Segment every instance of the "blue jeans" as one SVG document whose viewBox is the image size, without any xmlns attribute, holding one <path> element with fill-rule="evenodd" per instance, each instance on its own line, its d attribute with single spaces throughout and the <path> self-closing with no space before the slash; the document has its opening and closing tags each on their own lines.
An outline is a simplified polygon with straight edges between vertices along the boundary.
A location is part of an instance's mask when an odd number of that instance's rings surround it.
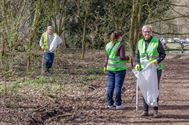
<svg viewBox="0 0 189 125">
<path fill-rule="evenodd" d="M 117 71 L 113 72 L 111 71 L 107 71 L 108 79 L 107 95 L 107 97 L 108 105 L 111 106 L 114 104 L 113 95 L 113 94 L 115 94 L 115 101 L 115 105 L 118 106 L 122 104 L 121 93 L 121 91 L 123 84 L 126 73 L 126 70 L 122 70 L 124 71 Z M 114 92 L 114 88 L 115 89 L 115 93 Z"/>
<path fill-rule="evenodd" d="M 157 74 L 158 82 L 158 90 L 160 85 L 160 80 L 162 72 L 162 70 L 157 70 Z M 145 101 L 144 97 L 143 100 L 144 111 L 148 111 L 149 106 L 148 105 Z M 158 106 L 156 106 L 152 108 L 155 110 L 158 110 Z M 159 96 L 157 99 L 157 104 L 159 101 Z"/>
<path fill-rule="evenodd" d="M 47 69 L 51 68 L 54 60 L 54 53 L 50 52 L 45 52 L 44 56 L 45 58 L 45 64 Z"/>
</svg>

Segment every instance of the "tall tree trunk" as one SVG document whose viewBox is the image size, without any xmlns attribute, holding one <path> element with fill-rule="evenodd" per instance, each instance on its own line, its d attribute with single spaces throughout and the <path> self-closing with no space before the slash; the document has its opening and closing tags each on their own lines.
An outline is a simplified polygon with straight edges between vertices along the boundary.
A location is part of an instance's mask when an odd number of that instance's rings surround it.
<svg viewBox="0 0 189 125">
<path fill-rule="evenodd" d="M 129 38 L 130 46 L 131 61 L 131 65 L 133 68 L 134 53 L 137 41 L 139 37 L 139 33 L 140 19 L 140 13 L 141 9 L 140 0 L 133 0 L 132 12 L 131 23 Z"/>
<path fill-rule="evenodd" d="M 135 21 L 136 19 L 134 31 L 135 36 L 134 34 L 135 38 L 134 36 L 134 42 L 133 40 L 134 44 L 133 43 L 134 47 L 135 50 L 137 42 L 139 40 L 140 26 L 140 22 L 141 22 L 140 18 L 141 12 L 141 1 L 139 0 L 139 2 L 137 4 L 137 8 L 136 12 L 137 10 L 136 15 L 137 15 Z"/>
<path fill-rule="evenodd" d="M 36 0 L 35 3 L 35 13 L 31 29 L 30 31 L 29 44 L 28 56 L 27 59 L 28 57 L 27 62 L 27 71 L 29 71 L 31 66 L 31 62 L 32 54 L 31 52 L 34 39 L 35 33 L 37 29 L 39 22 L 41 11 L 41 0 Z"/>
<path fill-rule="evenodd" d="M 8 11 L 9 9 L 7 5 L 6 0 L 3 0 L 2 3 L 1 8 L 2 6 L 1 11 L 2 9 L 2 15 L 4 18 L 4 20 L 2 22 L 4 31 L 3 31 L 1 35 L 3 37 L 1 37 L 3 42 L 2 45 L 2 51 L 1 56 L 2 66 L 5 70 L 9 70 L 8 65 L 9 61 L 8 60 L 9 57 L 7 56 L 8 57 L 4 57 L 8 54 L 7 53 L 9 50 L 8 36 L 7 32 L 8 34 L 8 30 L 6 29 L 9 29 L 8 20 L 9 20 L 8 15 L 9 15 Z"/>
<path fill-rule="evenodd" d="M 65 36 L 65 32 L 63 32 L 63 39 L 65 48 L 69 48 L 69 46 L 67 42 L 67 40 Z"/>
<path fill-rule="evenodd" d="M 81 59 L 84 59 L 84 57 L 86 49 L 86 44 L 85 40 L 86 36 L 86 32 L 87 20 L 87 11 L 85 14 L 83 26 L 83 30 L 82 41 L 82 48 Z"/>
</svg>

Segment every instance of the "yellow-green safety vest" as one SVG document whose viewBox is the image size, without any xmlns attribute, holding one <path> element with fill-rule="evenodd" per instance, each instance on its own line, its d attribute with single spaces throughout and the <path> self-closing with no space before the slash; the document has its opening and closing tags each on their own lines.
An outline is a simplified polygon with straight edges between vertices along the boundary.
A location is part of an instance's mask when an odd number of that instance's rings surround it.
<svg viewBox="0 0 189 125">
<path fill-rule="evenodd" d="M 122 44 L 121 42 L 116 40 L 114 45 L 113 43 L 112 45 L 112 42 L 109 42 L 106 46 L 106 51 L 108 55 L 108 59 L 107 70 L 110 71 L 119 71 L 126 70 L 128 68 L 126 64 L 126 61 L 125 60 L 121 60 L 120 56 L 117 56 L 117 53 L 118 49 Z"/>
<path fill-rule="evenodd" d="M 48 33 L 46 31 L 44 34 L 44 50 L 47 50 L 48 48 Z"/>
<path fill-rule="evenodd" d="M 157 59 L 159 56 L 158 50 L 157 50 L 159 43 L 159 39 L 155 37 L 152 37 L 151 41 L 150 41 L 147 49 L 145 49 L 145 41 L 144 39 L 140 39 L 138 43 L 138 48 L 140 59 L 141 67 L 143 70 L 144 66 L 142 64 L 142 62 L 147 61 L 151 61 Z M 161 64 L 160 63 L 158 69 L 163 69 L 163 65 Z"/>
</svg>

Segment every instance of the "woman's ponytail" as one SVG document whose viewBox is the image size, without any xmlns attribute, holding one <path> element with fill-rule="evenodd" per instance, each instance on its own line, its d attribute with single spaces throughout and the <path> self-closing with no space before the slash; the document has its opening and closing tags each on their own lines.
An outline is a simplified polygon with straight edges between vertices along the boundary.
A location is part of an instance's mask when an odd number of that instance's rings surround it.
<svg viewBox="0 0 189 125">
<path fill-rule="evenodd" d="M 112 43 L 114 43 L 116 39 L 117 40 L 121 35 L 122 37 L 122 33 L 117 31 L 114 31 L 113 33 L 112 31 L 111 38 Z"/>
<path fill-rule="evenodd" d="M 115 41 L 115 32 L 112 32 L 111 36 L 111 40 L 113 44 Z"/>
</svg>

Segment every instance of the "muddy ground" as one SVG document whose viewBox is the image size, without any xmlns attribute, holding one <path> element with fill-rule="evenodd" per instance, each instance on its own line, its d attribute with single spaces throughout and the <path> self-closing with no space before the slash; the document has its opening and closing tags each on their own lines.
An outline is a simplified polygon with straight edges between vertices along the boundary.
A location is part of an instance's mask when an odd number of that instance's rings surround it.
<svg viewBox="0 0 189 125">
<path fill-rule="evenodd" d="M 106 108 L 106 88 L 107 76 L 103 74 L 102 70 L 103 60 L 103 56 L 102 51 L 97 51 L 91 50 L 86 56 L 85 60 L 80 60 L 78 52 L 72 50 L 57 54 L 53 74 L 41 76 L 40 73 L 40 61 L 36 63 L 32 73 L 28 75 L 22 73 L 18 73 L 11 77 L 4 78 L 1 72 L 0 77 L 1 92 L 0 105 L 0 125 L 62 125 L 66 124 L 71 125 L 104 125 L 108 124 L 113 125 L 125 124 L 134 125 L 170 125 L 189 125 L 189 75 L 189 55 L 185 54 L 180 54 L 168 53 L 164 62 L 165 66 L 165 70 L 163 72 L 160 85 L 160 102 L 159 106 L 160 118 L 153 118 L 152 116 L 146 117 L 140 117 L 139 115 L 142 110 L 142 95 L 139 96 L 139 111 L 135 112 L 135 78 L 130 70 L 127 71 L 127 75 L 124 84 L 122 96 L 123 102 L 128 107 L 124 110 L 111 110 Z M 17 72 L 21 72 L 22 67 L 19 67 Z M 150 109 L 150 114 L 152 113 L 152 109 Z"/>
</svg>

